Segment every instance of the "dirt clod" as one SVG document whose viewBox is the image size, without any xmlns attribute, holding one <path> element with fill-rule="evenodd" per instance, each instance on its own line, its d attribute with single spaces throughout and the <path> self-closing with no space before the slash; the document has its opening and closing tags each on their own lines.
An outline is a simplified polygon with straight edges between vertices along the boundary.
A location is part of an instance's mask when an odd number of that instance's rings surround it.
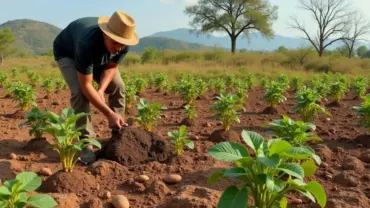
<svg viewBox="0 0 370 208">
<path fill-rule="evenodd" d="M 58 204 L 58 207 L 63 208 L 76 208 L 80 207 L 78 202 L 79 200 L 76 194 L 72 193 L 68 194 L 54 193 L 48 193 L 48 195 L 55 199 L 55 200 Z"/>
<path fill-rule="evenodd" d="M 364 165 L 360 160 L 355 157 L 351 156 L 346 156 L 343 161 L 342 166 L 344 170 L 353 170 L 362 172 L 365 168 Z"/>
<path fill-rule="evenodd" d="M 48 168 L 44 168 L 46 167 L 42 168 L 40 171 L 40 174 L 46 176 L 51 176 L 52 175 L 52 171 Z"/>
<path fill-rule="evenodd" d="M 216 143 L 227 141 L 240 142 L 240 135 L 235 132 L 231 130 L 229 131 L 225 131 L 222 129 L 220 130 L 216 130 L 209 136 L 208 140 L 213 142 Z"/>
</svg>

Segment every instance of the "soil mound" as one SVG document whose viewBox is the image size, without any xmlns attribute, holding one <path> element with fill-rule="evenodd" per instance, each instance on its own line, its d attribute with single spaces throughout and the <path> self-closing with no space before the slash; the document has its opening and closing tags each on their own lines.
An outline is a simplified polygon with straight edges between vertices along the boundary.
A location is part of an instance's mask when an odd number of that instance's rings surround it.
<svg viewBox="0 0 370 208">
<path fill-rule="evenodd" d="M 362 135 L 360 135 L 355 138 L 355 142 L 359 144 L 362 144 L 364 148 L 365 147 L 370 147 L 370 142 L 369 144 L 370 139 L 370 135 L 364 134 Z"/>
<path fill-rule="evenodd" d="M 126 108 L 125 111 L 126 115 L 132 116 L 136 116 L 138 113 L 137 108 L 136 107 L 132 107 L 130 108 Z"/>
<path fill-rule="evenodd" d="M 262 114 L 274 115 L 278 114 L 278 113 L 277 109 L 270 106 L 271 107 L 266 107 L 262 112 Z"/>
<path fill-rule="evenodd" d="M 343 105 L 337 101 L 334 101 L 329 103 L 325 106 L 328 107 L 342 107 Z"/>
<path fill-rule="evenodd" d="M 41 138 L 39 139 L 36 138 L 29 140 L 25 146 L 24 145 L 23 150 L 30 151 L 43 151 L 45 150 L 49 147 L 50 143 L 45 139 L 47 138 Z"/>
<path fill-rule="evenodd" d="M 188 126 L 193 126 L 194 125 L 194 121 L 191 120 L 187 118 L 183 119 L 179 124 L 180 125 L 184 125 L 190 127 Z"/>
<path fill-rule="evenodd" d="M 227 141 L 241 142 L 240 141 L 240 136 L 235 132 L 231 130 L 230 131 L 226 131 L 222 129 L 218 130 L 216 130 L 209 136 L 208 140 L 217 143 Z"/>
<path fill-rule="evenodd" d="M 18 110 L 12 114 L 8 114 L 4 117 L 15 119 L 26 119 L 26 117 L 25 112 L 21 110 Z"/>
<path fill-rule="evenodd" d="M 117 134 L 113 134 L 111 139 L 106 145 L 104 149 L 98 157 L 115 161 L 125 166 L 137 165 L 145 163 L 152 161 L 165 161 L 171 153 L 170 148 L 168 142 L 160 137 L 154 133 L 146 131 L 140 128 L 134 128 L 128 127 L 123 129 L 119 132 Z"/>
<path fill-rule="evenodd" d="M 93 176 L 83 171 L 75 169 L 73 172 L 69 173 L 62 171 L 60 171 L 51 176 L 44 182 L 40 188 L 40 192 L 51 193 L 74 193 L 78 196 L 87 195 L 97 189 L 97 182 Z"/>
</svg>

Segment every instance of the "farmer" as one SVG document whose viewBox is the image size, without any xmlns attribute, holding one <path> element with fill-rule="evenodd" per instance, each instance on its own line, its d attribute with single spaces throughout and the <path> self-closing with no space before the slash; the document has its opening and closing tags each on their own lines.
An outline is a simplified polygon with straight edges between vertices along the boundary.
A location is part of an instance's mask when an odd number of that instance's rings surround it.
<svg viewBox="0 0 370 208">
<path fill-rule="evenodd" d="M 135 21 L 132 17 L 125 13 L 120 11 L 115 11 L 111 17 L 104 16 L 99 18 L 97 17 L 87 17 L 78 19 L 72 22 L 63 30 L 58 35 L 54 41 L 53 51 L 56 62 L 71 92 L 70 103 L 76 114 L 82 112 L 90 113 L 90 102 L 107 118 L 110 129 L 118 129 L 125 125 L 124 121 L 125 105 L 125 86 L 118 70 L 118 66 L 123 60 L 129 50 L 129 46 L 138 44 L 139 39 L 135 31 Z M 83 125 L 87 126 L 82 131 L 83 137 L 96 137 L 91 121 L 91 115 L 77 120 L 77 128 Z M 97 90 L 92 86 L 94 79 L 99 85 Z M 108 105 L 105 101 L 105 93 L 109 94 Z"/>
</svg>

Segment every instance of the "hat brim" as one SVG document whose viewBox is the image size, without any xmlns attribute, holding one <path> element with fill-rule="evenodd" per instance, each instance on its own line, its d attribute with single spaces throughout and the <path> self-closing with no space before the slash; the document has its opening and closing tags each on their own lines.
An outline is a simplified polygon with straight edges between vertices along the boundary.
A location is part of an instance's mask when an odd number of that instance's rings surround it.
<svg viewBox="0 0 370 208">
<path fill-rule="evenodd" d="M 136 45 L 139 43 L 139 39 L 136 33 L 134 33 L 133 37 L 129 39 L 124 38 L 116 35 L 110 30 L 107 24 L 109 20 L 109 17 L 107 16 L 103 16 L 98 19 L 98 24 L 101 30 L 109 37 L 115 41 L 122 44 L 131 46 Z"/>
</svg>

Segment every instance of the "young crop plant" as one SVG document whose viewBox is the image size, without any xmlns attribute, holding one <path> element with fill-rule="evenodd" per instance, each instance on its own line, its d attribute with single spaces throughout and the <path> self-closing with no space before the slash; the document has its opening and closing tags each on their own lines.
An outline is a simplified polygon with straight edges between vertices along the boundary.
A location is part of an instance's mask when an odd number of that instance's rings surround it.
<svg viewBox="0 0 370 208">
<path fill-rule="evenodd" d="M 144 92 L 145 88 L 146 88 L 147 84 L 146 80 L 142 77 L 138 75 L 134 78 L 134 82 L 133 80 L 135 87 L 136 85 L 137 92 L 140 93 Z"/>
<path fill-rule="evenodd" d="M 306 144 L 306 142 L 313 141 L 317 142 L 321 142 L 323 140 L 316 135 L 312 132 L 317 128 L 314 124 L 306 122 L 300 121 L 295 121 L 290 118 L 287 116 L 283 115 L 283 118 L 279 120 L 275 120 L 268 124 L 268 126 L 273 130 L 269 132 L 269 133 L 273 134 L 275 138 L 279 138 L 287 141 L 294 146 L 301 146 Z"/>
<path fill-rule="evenodd" d="M 155 84 L 155 75 L 154 77 L 153 73 L 149 73 L 147 77 L 147 81 L 148 85 L 149 88 L 153 88 Z"/>
<path fill-rule="evenodd" d="M 38 74 L 34 72 L 30 72 L 29 74 L 28 72 L 29 81 L 31 85 L 31 86 L 35 87 L 37 85 L 41 83 L 41 76 Z"/>
<path fill-rule="evenodd" d="M 319 102 L 322 98 L 327 97 L 327 96 L 330 92 L 330 88 L 329 81 L 324 81 L 327 79 L 323 79 L 326 77 L 320 79 L 318 78 L 314 78 L 311 82 L 311 88 L 315 90 L 320 96 L 320 99 L 318 100 Z"/>
<path fill-rule="evenodd" d="M 180 80 L 180 82 L 178 86 L 180 88 L 178 88 L 181 99 L 184 101 L 185 105 L 189 104 L 190 105 L 192 104 L 195 99 L 199 96 L 199 88 L 197 88 L 195 81 L 192 79 L 183 79 L 185 80 Z"/>
<path fill-rule="evenodd" d="M 44 131 L 48 133 L 54 138 L 55 143 L 52 147 L 59 155 L 63 168 L 64 172 L 72 172 L 76 163 L 79 159 L 79 152 L 81 151 L 89 144 L 93 145 L 101 149 L 101 144 L 97 140 L 90 138 L 80 139 L 81 131 L 86 126 L 82 126 L 76 129 L 76 124 L 77 120 L 83 117 L 89 115 L 85 113 L 81 113 L 75 114 L 73 108 L 66 108 L 62 110 L 61 115 L 57 115 L 56 113 L 50 111 L 46 113 L 48 126 Z"/>
<path fill-rule="evenodd" d="M 249 72 L 245 81 L 247 86 L 247 89 L 251 89 L 253 85 L 254 79 L 252 74 L 250 73 Z"/>
<path fill-rule="evenodd" d="M 277 82 L 281 83 L 282 87 L 284 90 L 284 91 L 288 90 L 290 86 L 289 87 L 290 80 L 289 82 L 289 77 L 287 75 L 283 74 L 282 74 L 278 76 L 277 81 Z"/>
<path fill-rule="evenodd" d="M 144 128 L 144 130 L 151 132 L 156 123 L 161 119 L 161 110 L 165 109 L 165 107 L 161 104 L 157 102 L 150 103 L 145 99 L 143 98 L 142 97 L 137 105 L 138 113 L 138 115 L 136 119 L 140 125 Z"/>
<path fill-rule="evenodd" d="M 368 81 L 365 77 L 361 76 L 357 76 L 359 77 L 356 77 L 353 83 L 353 89 L 357 97 L 359 97 L 359 98 L 365 95 L 368 85 Z"/>
<path fill-rule="evenodd" d="M 2 87 L 3 88 L 8 79 L 8 77 L 7 73 L 6 73 L 2 71 L 0 71 L 0 87 Z"/>
<path fill-rule="evenodd" d="M 13 80 L 17 79 L 18 75 L 19 75 L 19 71 L 15 68 L 12 68 L 11 71 L 11 77 Z"/>
<path fill-rule="evenodd" d="M 237 87 L 235 91 L 235 95 L 236 95 L 238 100 L 237 103 L 242 106 L 243 106 L 243 109 L 245 112 L 246 108 L 246 99 L 248 98 L 247 89 L 246 89 L 242 86 L 238 87 Z"/>
<path fill-rule="evenodd" d="M 296 95 L 297 105 L 293 108 L 293 112 L 299 114 L 300 118 L 303 122 L 312 122 L 316 118 L 319 113 L 323 113 L 327 115 L 331 114 L 318 104 L 317 103 L 321 98 L 320 94 L 315 90 L 310 88 L 304 87 L 296 93 Z"/>
<path fill-rule="evenodd" d="M 336 81 L 330 85 L 330 94 L 334 99 L 335 101 L 339 103 L 342 99 L 347 91 L 347 87 L 346 83 L 340 81 Z"/>
<path fill-rule="evenodd" d="M 170 142 L 173 147 L 173 148 L 178 156 L 184 153 L 184 146 L 188 147 L 190 149 L 194 149 L 194 145 L 193 141 L 189 140 L 188 137 L 187 129 L 185 125 L 181 125 L 178 130 L 175 130 L 171 132 L 168 132 L 168 136 L 170 140 Z"/>
<path fill-rule="evenodd" d="M 291 83 L 291 87 L 294 92 L 296 92 L 303 87 L 304 83 L 303 84 L 303 79 L 301 77 L 297 76 L 295 76 L 294 78 L 293 76 Z"/>
<path fill-rule="evenodd" d="M 65 80 L 61 77 L 57 77 L 55 80 L 55 86 L 56 90 L 61 90 L 65 89 L 66 85 Z"/>
<path fill-rule="evenodd" d="M 185 108 L 185 114 L 186 118 L 190 120 L 190 121 L 194 121 L 197 117 L 197 114 L 196 109 L 194 105 L 186 105 Z"/>
<path fill-rule="evenodd" d="M 4 182 L 2 186 L 0 186 L 0 208 L 24 208 L 28 207 L 37 208 L 52 208 L 58 205 L 56 201 L 51 197 L 45 194 L 36 194 L 30 195 L 30 193 L 34 191 L 40 187 L 42 183 L 41 179 L 36 173 L 32 172 L 22 172 L 16 175 L 15 179 L 9 180 Z"/>
<path fill-rule="evenodd" d="M 235 83 L 235 75 L 231 73 L 227 73 L 224 77 L 224 81 L 225 85 L 229 87 L 229 89 L 231 89 Z"/>
<path fill-rule="evenodd" d="M 25 126 L 30 127 L 29 134 L 30 136 L 34 135 L 35 139 L 42 139 L 45 129 L 48 124 L 47 122 L 48 118 L 45 113 L 48 110 L 46 110 L 43 112 L 42 112 L 37 108 L 33 108 L 31 111 L 27 112 L 25 112 L 26 118 L 27 116 L 27 121 L 24 122 L 19 125 L 19 127 L 23 127 Z"/>
<path fill-rule="evenodd" d="M 285 98 L 284 93 L 285 89 L 283 84 L 279 82 L 271 80 L 266 86 L 264 94 L 264 98 L 267 103 L 273 108 L 275 108 L 277 104 L 282 103 L 285 101 L 286 101 L 286 96 Z"/>
<path fill-rule="evenodd" d="M 35 103 L 36 97 L 36 92 L 34 88 L 27 84 L 25 84 L 21 83 L 14 86 L 13 85 L 12 92 L 15 102 L 16 100 L 23 111 L 27 111 L 32 107 L 36 107 L 37 105 L 36 101 Z"/>
<path fill-rule="evenodd" d="M 354 110 L 357 112 L 360 117 L 359 124 L 365 128 L 370 132 L 370 94 L 365 95 L 367 96 L 362 96 L 363 101 L 360 106 L 354 106 L 353 109 Z"/>
<path fill-rule="evenodd" d="M 208 89 L 207 82 L 200 78 L 197 78 L 196 80 L 196 84 L 197 92 L 198 96 L 204 95 L 207 91 Z"/>
<path fill-rule="evenodd" d="M 131 82 L 127 84 L 126 87 L 125 97 L 126 107 L 127 111 L 129 109 L 131 109 L 135 102 L 137 98 L 137 89 L 135 85 Z"/>
<path fill-rule="evenodd" d="M 46 96 L 50 96 L 54 91 L 55 85 L 53 84 L 55 84 L 52 77 L 47 77 L 44 81 L 42 86 L 46 93 Z"/>
<path fill-rule="evenodd" d="M 237 122 L 235 123 L 240 123 L 239 114 L 238 116 L 237 110 L 243 109 L 243 106 L 238 103 L 238 97 L 234 94 L 222 94 L 219 96 L 217 96 L 217 101 L 210 107 L 210 111 L 215 113 L 214 118 L 221 121 L 222 123 L 223 128 L 225 131 L 229 131 L 232 123 Z"/>
<path fill-rule="evenodd" d="M 226 87 L 224 79 L 220 78 L 217 78 L 215 81 L 215 89 L 216 93 L 218 93 L 220 95 L 225 93 L 226 91 Z"/>
<path fill-rule="evenodd" d="M 314 180 L 308 181 L 307 177 L 313 176 L 317 168 L 311 153 L 308 148 L 294 147 L 287 141 L 280 139 L 271 139 L 266 142 L 262 136 L 255 132 L 243 130 L 241 134 L 244 143 L 254 152 L 253 156 L 249 154 L 248 150 L 244 145 L 234 142 L 222 142 L 215 145 L 209 149 L 208 153 L 217 160 L 233 163 L 233 167 L 223 169 L 212 174 L 208 180 L 211 185 L 224 178 L 236 180 L 237 185 L 231 185 L 224 190 L 218 202 L 217 207 L 239 207 L 272 208 L 279 207 L 284 208 L 288 207 L 288 202 L 287 195 L 291 193 L 299 193 L 316 203 L 321 207 L 325 207 L 327 200 L 326 194 L 321 184 Z M 250 196 L 254 202 L 249 202 Z"/>
<path fill-rule="evenodd" d="M 162 73 L 157 73 L 155 76 L 154 80 L 154 84 L 157 89 L 161 90 L 163 89 L 165 84 L 167 83 L 168 79 L 167 75 L 166 74 L 161 72 Z"/>
</svg>

